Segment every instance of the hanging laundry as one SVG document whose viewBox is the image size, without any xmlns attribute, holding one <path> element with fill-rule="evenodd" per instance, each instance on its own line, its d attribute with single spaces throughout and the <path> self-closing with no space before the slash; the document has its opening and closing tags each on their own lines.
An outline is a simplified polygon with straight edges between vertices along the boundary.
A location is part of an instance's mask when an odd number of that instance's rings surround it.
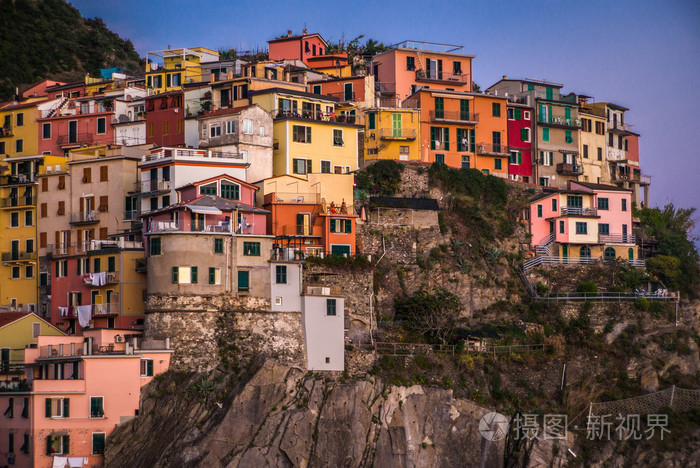
<svg viewBox="0 0 700 468">
<path fill-rule="evenodd" d="M 80 326 L 84 328 L 88 326 L 90 322 L 92 314 L 92 305 L 82 305 L 76 307 L 77 311 L 78 319 Z"/>
<path fill-rule="evenodd" d="M 67 465 L 68 461 L 67 457 L 54 456 L 52 468 L 65 468 Z"/>
<path fill-rule="evenodd" d="M 60 316 L 63 317 L 67 317 L 68 315 L 69 308 L 67 307 L 60 307 L 60 306 L 58 307 L 60 314 Z"/>
<path fill-rule="evenodd" d="M 106 284 L 106 272 L 104 271 L 101 272 L 93 274 L 98 278 L 97 281 L 99 286 L 102 286 Z"/>
<path fill-rule="evenodd" d="M 83 467 L 85 463 L 84 461 L 84 457 L 69 457 L 68 460 L 68 466 L 72 468 L 81 468 Z"/>
</svg>

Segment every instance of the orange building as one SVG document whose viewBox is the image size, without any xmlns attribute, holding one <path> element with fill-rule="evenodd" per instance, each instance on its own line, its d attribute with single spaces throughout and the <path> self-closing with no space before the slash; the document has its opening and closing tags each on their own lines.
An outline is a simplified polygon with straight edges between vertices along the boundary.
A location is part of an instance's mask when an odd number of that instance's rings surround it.
<svg viewBox="0 0 700 468">
<path fill-rule="evenodd" d="M 510 155 L 507 143 L 507 98 L 476 93 L 436 90 L 423 88 L 412 95 L 407 101 L 408 106 L 420 109 L 421 161 L 428 163 L 441 162 L 451 167 L 460 168 L 476 168 L 484 173 L 503 177 L 508 177 L 508 163 Z"/>
<path fill-rule="evenodd" d="M 390 47 L 391 49 L 374 56 L 371 63 L 371 72 L 374 76 L 382 98 L 394 98 L 402 101 L 421 88 L 467 92 L 472 91 L 472 60 L 475 56 L 464 54 L 462 46 L 411 41 L 405 41 Z"/>
</svg>

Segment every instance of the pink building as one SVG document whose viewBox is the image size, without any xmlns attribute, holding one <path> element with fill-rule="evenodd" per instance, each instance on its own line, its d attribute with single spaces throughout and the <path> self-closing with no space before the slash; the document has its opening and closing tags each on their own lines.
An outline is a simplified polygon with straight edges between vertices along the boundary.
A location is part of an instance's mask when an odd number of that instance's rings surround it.
<svg viewBox="0 0 700 468">
<path fill-rule="evenodd" d="M 168 340 L 144 340 L 140 335 L 124 330 L 89 330 L 82 336 L 38 336 L 37 346 L 25 350 L 25 380 L 20 391 L 0 393 L 0 407 L 6 408 L 11 417 L 0 424 L 0 441 L 12 441 L 13 466 L 46 468 L 71 462 L 70 466 L 102 466 L 105 441 L 115 426 L 137 415 L 141 388 L 155 376 L 168 370 L 171 355 Z"/>
</svg>

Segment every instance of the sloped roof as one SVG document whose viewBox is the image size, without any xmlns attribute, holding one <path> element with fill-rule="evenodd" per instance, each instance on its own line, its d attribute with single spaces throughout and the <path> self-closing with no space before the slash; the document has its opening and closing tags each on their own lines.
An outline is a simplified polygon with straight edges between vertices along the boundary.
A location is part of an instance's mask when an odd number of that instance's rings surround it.
<svg viewBox="0 0 700 468">
<path fill-rule="evenodd" d="M 26 316 L 31 314 L 31 312 L 0 312 L 0 328 L 1 328 Z"/>
<path fill-rule="evenodd" d="M 611 185 L 600 184 L 587 182 L 573 181 L 571 182 L 594 190 L 605 191 L 615 191 L 632 192 L 632 190 L 624 188 Z"/>
<path fill-rule="evenodd" d="M 232 211 L 237 210 L 243 212 L 263 214 L 270 214 L 269 211 L 258 208 L 232 200 L 226 199 L 213 195 L 204 195 L 182 206 L 200 206 L 215 207 L 223 211 Z"/>
</svg>

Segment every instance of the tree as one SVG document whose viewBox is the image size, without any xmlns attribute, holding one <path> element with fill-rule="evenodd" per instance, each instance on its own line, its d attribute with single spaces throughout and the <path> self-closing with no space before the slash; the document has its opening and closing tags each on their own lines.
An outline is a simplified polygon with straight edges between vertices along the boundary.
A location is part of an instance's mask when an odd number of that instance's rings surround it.
<svg viewBox="0 0 700 468">
<path fill-rule="evenodd" d="M 421 288 L 409 297 L 402 297 L 395 299 L 395 315 L 397 319 L 404 320 L 407 328 L 425 335 L 437 340 L 442 344 L 447 344 L 453 337 L 456 329 L 461 319 L 461 312 L 463 308 L 460 298 L 454 294 L 442 288 L 438 288 L 433 293 Z"/>
</svg>

